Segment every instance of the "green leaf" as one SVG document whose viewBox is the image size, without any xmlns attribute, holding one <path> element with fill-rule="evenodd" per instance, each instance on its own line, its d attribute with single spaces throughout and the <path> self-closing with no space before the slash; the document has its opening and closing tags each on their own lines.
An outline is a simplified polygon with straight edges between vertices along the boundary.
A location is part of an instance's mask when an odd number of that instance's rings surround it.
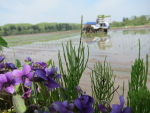
<svg viewBox="0 0 150 113">
<path fill-rule="evenodd" d="M 49 66 L 48 67 L 52 64 L 52 59 L 49 60 L 45 63 Z"/>
<path fill-rule="evenodd" d="M 14 85 L 15 91 L 15 92 L 19 92 L 19 86 L 21 85 L 16 85 L 15 87 Z"/>
<path fill-rule="evenodd" d="M 1 37 L 0 38 L 0 46 L 7 47 L 8 49 L 8 45 L 6 41 Z"/>
<path fill-rule="evenodd" d="M 17 59 L 15 59 L 15 66 L 19 68 L 20 66 L 21 68 L 21 64 L 19 60 Z"/>
<path fill-rule="evenodd" d="M 17 113 L 24 113 L 26 109 L 25 103 L 23 99 L 22 99 L 20 95 L 16 94 L 17 95 L 13 95 L 12 98 L 14 108 L 16 112 Z"/>
</svg>

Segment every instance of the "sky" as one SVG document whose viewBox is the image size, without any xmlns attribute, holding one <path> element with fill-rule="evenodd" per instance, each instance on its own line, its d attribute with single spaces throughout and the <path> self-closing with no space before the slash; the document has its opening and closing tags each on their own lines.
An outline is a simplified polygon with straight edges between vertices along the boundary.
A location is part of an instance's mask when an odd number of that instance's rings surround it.
<svg viewBox="0 0 150 113">
<path fill-rule="evenodd" d="M 107 15 L 111 15 L 111 21 L 122 21 L 123 17 L 127 17 L 130 18 L 133 16 L 150 15 L 150 0 L 0 0 L 0 26 L 2 26 L 6 24 L 25 23 L 35 24 L 45 22 L 49 23 L 53 22 L 62 23 L 80 23 L 81 21 L 81 14 L 83 17 L 83 23 L 90 22 L 95 22 L 98 15 L 103 15 L 101 14 Z"/>
</svg>

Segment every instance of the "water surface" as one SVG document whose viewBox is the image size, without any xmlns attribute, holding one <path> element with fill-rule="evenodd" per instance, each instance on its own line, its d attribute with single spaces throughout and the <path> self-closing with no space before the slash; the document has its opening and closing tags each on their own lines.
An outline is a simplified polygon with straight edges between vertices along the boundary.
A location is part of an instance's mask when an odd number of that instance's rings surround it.
<svg viewBox="0 0 150 113">
<path fill-rule="evenodd" d="M 87 93 L 91 95 L 90 80 L 90 75 L 91 71 L 90 68 L 93 69 L 94 65 L 97 61 L 103 63 L 106 56 L 107 56 L 106 61 L 111 65 L 114 75 L 116 75 L 116 81 L 115 86 L 116 86 L 121 85 L 124 80 L 125 82 L 125 90 L 127 91 L 128 80 L 130 80 L 131 67 L 134 63 L 135 59 L 138 58 L 139 50 L 139 39 L 140 41 L 140 47 L 141 45 L 140 53 L 140 57 L 144 59 L 144 63 L 146 59 L 146 54 L 148 54 L 150 61 L 150 28 L 146 28 L 148 29 L 124 30 L 109 30 L 108 34 L 106 35 L 97 34 L 87 35 L 89 36 L 83 35 L 82 40 L 85 46 L 89 46 L 90 55 L 87 69 L 85 71 L 80 81 L 81 86 Z M 21 45 L 8 49 L 5 48 L 3 53 L 8 58 L 7 62 L 11 62 L 14 60 L 14 56 L 23 62 L 25 58 L 29 56 L 36 61 L 49 61 L 47 60 L 52 59 L 55 61 L 55 65 L 58 66 L 58 59 L 57 57 L 58 53 L 58 49 L 62 54 L 62 42 L 65 46 L 65 44 L 71 40 L 72 40 L 72 44 L 77 47 L 79 43 L 80 37 L 80 35 L 75 35 L 77 36 L 73 36 L 56 40 L 50 41 L 45 41 L 43 42 L 39 41 L 29 44 Z M 148 86 L 150 90 L 150 62 L 149 64 L 149 73 Z M 120 86 L 119 90 L 121 94 L 122 88 L 122 87 Z M 43 33 L 43 41 L 45 35 Z M 46 34 L 46 38 L 50 38 Z M 87 54 L 87 50 L 86 48 L 86 53 L 84 54 Z M 40 34 L 41 38 L 42 34 Z"/>
</svg>

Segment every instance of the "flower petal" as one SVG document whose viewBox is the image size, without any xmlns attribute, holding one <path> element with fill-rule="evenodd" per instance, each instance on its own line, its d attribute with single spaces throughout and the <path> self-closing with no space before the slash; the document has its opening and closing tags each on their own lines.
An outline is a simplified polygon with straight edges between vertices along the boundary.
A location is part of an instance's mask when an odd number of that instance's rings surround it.
<svg viewBox="0 0 150 113">
<path fill-rule="evenodd" d="M 80 99 L 83 99 L 83 104 L 86 105 L 88 103 L 89 97 L 88 95 L 84 95 L 80 97 L 82 98 Z"/>
<path fill-rule="evenodd" d="M 62 103 L 66 108 L 68 105 L 68 101 L 66 100 L 67 101 L 63 101 Z"/>
<path fill-rule="evenodd" d="M 26 75 L 30 80 L 33 76 L 34 72 L 31 72 Z"/>
<path fill-rule="evenodd" d="M 56 78 L 59 79 L 61 78 L 61 75 L 60 74 L 56 74 Z"/>
<path fill-rule="evenodd" d="M 49 109 L 50 113 L 57 113 L 57 111 L 55 107 L 54 106 L 50 106 Z"/>
<path fill-rule="evenodd" d="M 29 86 L 30 86 L 32 82 L 27 78 L 26 77 L 24 85 Z"/>
<path fill-rule="evenodd" d="M 92 106 L 92 105 L 94 102 L 94 100 L 91 96 L 87 95 L 83 95 L 79 98 L 82 100 L 84 100 L 83 103 L 84 105 L 88 106 Z"/>
<path fill-rule="evenodd" d="M 60 101 L 57 101 L 52 104 L 52 105 L 56 107 L 59 111 L 61 113 L 67 113 L 67 110 L 64 106 Z"/>
<path fill-rule="evenodd" d="M 66 108 L 69 110 L 73 110 L 75 105 L 72 103 L 70 103 Z"/>
<path fill-rule="evenodd" d="M 30 62 L 33 60 L 29 57 L 27 57 L 29 63 Z"/>
<path fill-rule="evenodd" d="M 14 85 L 18 85 L 19 83 L 23 83 L 22 76 L 18 76 L 17 78 L 14 78 Z"/>
<path fill-rule="evenodd" d="M 5 75 L 9 83 L 10 82 L 13 80 L 13 76 L 12 73 L 8 72 L 5 74 Z"/>
<path fill-rule="evenodd" d="M 119 96 L 120 104 L 123 108 L 125 102 L 123 97 L 121 95 Z"/>
<path fill-rule="evenodd" d="M 31 67 L 30 66 L 26 64 L 26 65 L 23 66 L 22 71 L 23 74 L 26 75 L 31 71 Z"/>
<path fill-rule="evenodd" d="M 4 83 L 7 82 L 7 78 L 6 78 L 5 74 L 0 74 L 0 83 Z"/>
<path fill-rule="evenodd" d="M 8 68 L 12 69 L 16 69 L 15 65 L 12 63 L 7 63 Z"/>
<path fill-rule="evenodd" d="M 58 71 L 58 67 L 53 67 L 55 68 L 52 68 L 50 69 L 56 72 Z"/>
<path fill-rule="evenodd" d="M 13 85 L 9 85 L 11 86 L 5 88 L 6 91 L 12 94 L 13 94 L 15 89 Z"/>
<path fill-rule="evenodd" d="M 86 106 L 88 107 L 84 107 L 83 112 L 84 113 L 93 113 L 94 112 L 94 108 L 90 106 Z"/>
<path fill-rule="evenodd" d="M 82 110 L 83 106 L 80 100 L 80 98 L 79 100 L 78 98 L 74 100 L 74 104 L 76 105 L 79 110 Z"/>
<path fill-rule="evenodd" d="M 132 109 L 130 107 L 126 107 L 126 109 L 125 107 L 122 113 L 132 113 Z"/>
<path fill-rule="evenodd" d="M 43 84 L 51 89 L 52 89 L 56 88 L 61 86 L 53 79 L 49 77 L 48 78 L 48 83 Z"/>
<path fill-rule="evenodd" d="M 22 76 L 23 75 L 22 71 L 18 70 L 13 70 L 12 74 L 15 76 Z"/>
<path fill-rule="evenodd" d="M 109 113 L 121 113 L 122 110 L 122 106 L 117 104 L 113 104 L 112 107 L 112 111 Z"/>
<path fill-rule="evenodd" d="M 43 69 L 37 69 L 35 73 L 36 73 L 36 75 L 47 81 L 46 71 Z"/>
<path fill-rule="evenodd" d="M 54 76 L 54 71 L 51 69 L 45 69 L 46 73 L 46 75 L 50 76 Z"/>
<path fill-rule="evenodd" d="M 4 57 L 0 55 L 0 61 L 1 63 L 4 59 Z"/>
<path fill-rule="evenodd" d="M 3 69 L 4 67 L 4 63 L 0 63 L 0 69 Z"/>
<path fill-rule="evenodd" d="M 106 112 L 108 112 L 107 108 L 103 105 L 101 104 L 99 104 L 98 107 L 99 110 L 105 113 Z"/>
</svg>

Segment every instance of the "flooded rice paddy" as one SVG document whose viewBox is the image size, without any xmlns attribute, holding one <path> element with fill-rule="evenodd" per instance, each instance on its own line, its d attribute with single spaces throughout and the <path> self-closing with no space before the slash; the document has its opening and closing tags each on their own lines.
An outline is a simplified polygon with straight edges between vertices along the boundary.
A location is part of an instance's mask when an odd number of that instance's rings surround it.
<svg viewBox="0 0 150 113">
<path fill-rule="evenodd" d="M 82 77 L 80 81 L 80 84 L 83 89 L 83 90 L 87 92 L 87 94 L 91 95 L 90 80 L 90 75 L 91 71 L 90 68 L 92 68 L 93 70 L 94 64 L 98 61 L 102 63 L 103 63 L 106 56 L 106 61 L 111 65 L 113 72 L 113 74 L 117 76 L 116 77 L 115 87 L 120 86 L 118 90 L 119 94 L 122 94 L 122 85 L 124 80 L 125 82 L 125 96 L 126 96 L 128 88 L 128 80 L 130 80 L 131 67 L 134 63 L 135 59 L 138 58 L 139 50 L 139 44 L 138 40 L 140 39 L 141 47 L 141 56 L 144 60 L 145 62 L 146 58 L 146 54 L 148 54 L 149 62 L 148 82 L 148 86 L 150 90 L 150 28 L 145 28 L 147 29 L 142 28 L 144 29 L 121 30 L 109 30 L 108 34 L 106 35 L 94 34 L 86 36 L 87 35 L 83 35 L 82 40 L 82 41 L 86 47 L 88 44 L 90 56 L 87 69 L 84 72 Z M 39 40 L 35 38 L 34 40 L 34 37 L 39 37 L 37 34 L 33 37 L 27 36 L 20 36 L 28 44 L 17 42 L 12 41 L 14 45 L 15 42 L 17 46 L 13 46 L 15 47 L 9 49 L 5 48 L 3 52 L 3 54 L 8 58 L 7 62 L 11 62 L 15 59 L 13 58 L 15 57 L 23 62 L 25 58 L 29 56 L 36 61 L 49 61 L 47 60 L 52 59 L 55 61 L 55 65 L 58 66 L 58 49 L 62 54 L 62 42 L 65 46 L 65 44 L 71 40 L 72 40 L 73 45 L 77 47 L 79 43 L 80 36 L 79 33 L 77 33 L 73 35 L 70 34 L 70 36 L 66 34 L 58 34 L 58 36 L 55 35 L 50 37 L 50 36 L 45 34 L 41 34 Z M 118 101 L 118 97 L 116 93 L 113 103 L 114 102 Z M 56 40 L 54 40 L 48 41 L 52 38 L 56 38 Z M 24 38 L 22 37 L 30 37 L 30 38 Z M 87 54 L 87 50 L 86 48 L 86 53 L 84 54 Z M 47 37 L 44 39 L 45 35 Z M 11 46 L 11 41 L 9 43 Z M 58 38 L 56 37 L 61 36 Z M 12 39 L 13 41 L 13 36 Z"/>
</svg>

